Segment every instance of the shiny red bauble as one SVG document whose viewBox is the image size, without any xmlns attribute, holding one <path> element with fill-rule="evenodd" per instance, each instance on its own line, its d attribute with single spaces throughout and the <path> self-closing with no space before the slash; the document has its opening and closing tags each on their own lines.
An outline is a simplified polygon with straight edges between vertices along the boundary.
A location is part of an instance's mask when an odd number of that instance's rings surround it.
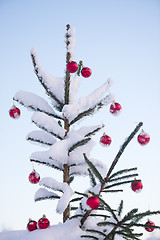
<svg viewBox="0 0 160 240">
<path fill-rule="evenodd" d="M 27 228 L 29 231 L 33 231 L 37 229 L 37 222 L 31 219 L 29 219 L 29 221 L 27 225 Z"/>
<path fill-rule="evenodd" d="M 148 226 L 148 227 L 145 228 L 146 231 L 151 232 L 155 229 L 153 228 Z M 153 222 L 149 221 L 148 222 L 147 220 L 146 225 L 155 226 L 155 224 Z"/>
<path fill-rule="evenodd" d="M 38 227 L 41 229 L 45 229 L 49 227 L 50 223 L 48 219 L 47 219 L 45 215 L 43 215 L 43 217 L 38 220 Z"/>
<path fill-rule="evenodd" d="M 34 170 L 30 173 L 29 177 L 29 181 L 33 184 L 35 184 L 39 182 L 40 180 L 40 175 Z"/>
<path fill-rule="evenodd" d="M 89 206 L 91 207 L 89 208 L 96 209 L 99 207 L 100 203 L 100 201 L 97 197 L 93 196 L 91 197 L 89 197 L 86 203 L 87 203 L 88 207 Z"/>
<path fill-rule="evenodd" d="M 17 108 L 14 104 L 9 111 L 9 113 L 10 117 L 14 119 L 18 119 L 20 116 L 20 110 L 21 109 Z"/>
<path fill-rule="evenodd" d="M 78 64 L 74 61 L 72 61 L 67 64 L 67 68 L 70 73 L 75 73 L 78 69 Z"/>
<path fill-rule="evenodd" d="M 131 187 L 133 191 L 137 193 L 141 191 L 143 187 L 142 182 L 140 181 L 135 180 L 135 181 L 131 183 Z"/>
<path fill-rule="evenodd" d="M 90 77 L 92 73 L 91 69 L 87 67 L 83 67 L 81 71 L 81 75 L 85 78 L 86 78 Z"/>
<path fill-rule="evenodd" d="M 150 139 L 150 136 L 142 130 L 142 132 L 138 135 L 137 139 L 138 141 L 141 145 L 145 145 L 149 143 Z"/>
<path fill-rule="evenodd" d="M 111 138 L 107 135 L 104 133 L 102 137 L 100 139 L 100 143 L 101 145 L 106 147 L 110 145 L 111 143 Z"/>
<path fill-rule="evenodd" d="M 120 111 L 121 113 L 122 108 L 120 104 L 116 102 L 113 102 L 110 107 L 110 112 L 114 115 L 116 116 L 119 115 Z"/>
</svg>

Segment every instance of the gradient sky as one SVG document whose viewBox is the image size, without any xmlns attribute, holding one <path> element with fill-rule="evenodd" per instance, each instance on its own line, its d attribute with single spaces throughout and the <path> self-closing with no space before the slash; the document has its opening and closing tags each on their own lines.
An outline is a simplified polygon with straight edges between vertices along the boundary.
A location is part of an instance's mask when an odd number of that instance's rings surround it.
<svg viewBox="0 0 160 240">
<path fill-rule="evenodd" d="M 55 201 L 35 203 L 33 199 L 38 186 L 31 185 L 28 181 L 28 175 L 33 170 L 29 158 L 32 152 L 43 149 L 26 142 L 25 137 L 30 131 L 38 129 L 31 122 L 30 118 L 32 113 L 18 105 L 22 113 L 20 120 L 12 120 L 7 113 L 13 103 L 12 99 L 15 93 L 22 89 L 45 97 L 44 92 L 34 73 L 30 55 L 31 47 L 37 47 L 39 54 L 39 59 L 46 70 L 55 76 L 60 77 L 64 75 L 65 63 L 65 46 L 64 42 L 65 28 L 67 23 L 76 28 L 76 51 L 77 61 L 82 59 L 85 65 L 91 68 L 93 73 L 91 78 L 82 80 L 80 95 L 87 95 L 102 84 L 109 77 L 114 78 L 114 84 L 110 91 L 115 94 L 117 102 L 122 105 L 123 110 L 120 116 L 116 118 L 110 115 L 107 106 L 93 117 L 86 120 L 83 124 L 98 124 L 102 122 L 105 124 L 105 132 L 112 137 L 114 143 L 106 150 L 99 145 L 99 139 L 103 132 L 96 135 L 95 139 L 97 146 L 93 151 L 93 156 L 105 162 L 109 166 L 124 140 L 141 120 L 144 124 L 143 129 L 150 134 L 151 140 L 147 146 L 141 147 L 137 142 L 136 138 L 131 142 L 117 165 L 117 169 L 133 167 L 137 166 L 139 175 L 142 180 L 145 189 L 139 194 L 132 193 L 129 186 L 124 188 L 124 193 L 119 195 L 109 195 L 109 202 L 117 207 L 121 199 L 124 199 L 124 212 L 133 208 L 138 207 L 140 211 L 160 209 L 160 176 L 159 172 L 160 166 L 159 150 L 160 126 L 160 113 L 159 109 L 160 93 L 160 0 L 101 0 L 97 1 L 49 0 L 44 1 L 40 0 L 0 0 L 0 64 L 1 92 L 1 153 L 0 186 L 1 193 L 0 204 L 0 230 L 25 229 L 29 217 L 37 220 L 45 213 L 53 225 L 62 220 L 55 212 Z M 35 169 L 44 177 L 50 175 L 61 179 L 61 175 L 51 171 L 47 168 L 34 165 Z M 160 224 L 160 217 L 150 217 L 156 224 Z M 160 239 L 160 233 L 156 230 L 153 235 Z M 149 238 L 151 233 L 145 233 L 143 240 Z M 79 188 L 83 185 L 83 178 L 81 178 L 82 183 Z"/>
</svg>

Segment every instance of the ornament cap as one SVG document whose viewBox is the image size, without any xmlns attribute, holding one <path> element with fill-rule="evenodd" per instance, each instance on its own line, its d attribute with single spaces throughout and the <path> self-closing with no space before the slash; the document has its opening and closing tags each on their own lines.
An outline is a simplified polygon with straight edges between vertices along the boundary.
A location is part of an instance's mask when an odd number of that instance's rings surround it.
<svg viewBox="0 0 160 240">
<path fill-rule="evenodd" d="M 88 199 L 89 198 L 93 196 L 89 191 L 88 195 Z"/>
</svg>

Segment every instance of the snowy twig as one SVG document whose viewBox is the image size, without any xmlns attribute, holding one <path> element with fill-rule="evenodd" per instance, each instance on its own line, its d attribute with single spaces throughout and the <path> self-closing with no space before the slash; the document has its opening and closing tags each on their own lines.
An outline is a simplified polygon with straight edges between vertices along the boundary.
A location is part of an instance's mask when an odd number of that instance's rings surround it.
<svg viewBox="0 0 160 240">
<path fill-rule="evenodd" d="M 141 121 L 134 130 L 129 136 L 123 144 L 115 158 L 109 170 L 105 179 L 106 183 L 110 175 L 118 161 L 123 152 L 129 143 L 138 131 L 143 124 Z"/>
<path fill-rule="evenodd" d="M 47 94 L 48 95 L 57 102 L 58 105 L 60 110 L 62 109 L 64 105 L 55 95 L 55 93 L 54 95 L 52 91 L 51 93 L 51 91 L 47 86 L 47 85 L 43 79 L 44 78 L 40 75 L 38 66 L 37 65 L 37 61 L 36 56 L 32 51 L 31 56 L 35 72 L 40 82 L 44 88 L 46 90 Z"/>
</svg>

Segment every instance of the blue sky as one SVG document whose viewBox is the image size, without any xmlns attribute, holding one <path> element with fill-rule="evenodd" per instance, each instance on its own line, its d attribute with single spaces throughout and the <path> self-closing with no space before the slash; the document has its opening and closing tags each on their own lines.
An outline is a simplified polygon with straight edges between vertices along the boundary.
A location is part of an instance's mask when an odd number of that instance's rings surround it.
<svg viewBox="0 0 160 240">
<path fill-rule="evenodd" d="M 117 100 L 124 108 L 119 118 L 113 118 L 108 112 L 108 108 L 104 109 L 92 118 L 86 120 L 86 124 L 95 124 L 103 122 L 105 126 L 105 132 L 112 136 L 114 140 L 112 146 L 106 150 L 101 148 L 98 143 L 101 133 L 96 135 L 97 146 L 93 152 L 96 157 L 104 161 L 109 165 L 118 151 L 119 147 L 134 128 L 139 121 L 144 121 L 143 129 L 151 135 L 151 141 L 146 147 L 139 146 L 135 138 L 122 157 L 117 168 L 138 166 L 138 172 L 144 184 L 144 188 L 142 194 L 135 194 L 126 186 L 124 193 L 118 197 L 125 200 L 126 210 L 136 207 L 141 211 L 148 209 L 160 209 L 160 192 L 159 183 L 160 179 L 159 146 L 160 127 L 159 122 L 160 118 L 159 105 L 160 97 L 159 93 L 160 87 L 160 2 L 155 0 L 102 0 L 98 1 L 48 0 L 44 1 L 40 0 L 29 1 L 11 0 L 0 0 L 0 23 L 1 35 L 0 42 L 1 90 L 1 155 L 0 184 L 2 196 L 0 206 L 0 229 L 25 229 L 29 217 L 37 219 L 45 212 L 51 220 L 52 225 L 61 220 L 54 212 L 55 202 L 34 203 L 33 199 L 37 186 L 33 186 L 29 183 L 27 178 L 32 169 L 29 157 L 32 152 L 37 151 L 38 147 L 30 144 L 25 141 L 26 134 L 37 128 L 30 122 L 31 113 L 20 106 L 22 113 L 21 119 L 15 121 L 9 118 L 8 111 L 12 105 L 12 98 L 16 92 L 22 89 L 44 96 L 44 92 L 34 74 L 30 54 L 31 47 L 37 47 L 40 61 L 48 72 L 59 77 L 64 76 L 65 62 L 65 46 L 64 42 L 65 28 L 67 23 L 76 28 L 76 51 L 77 61 L 82 59 L 85 65 L 89 66 L 93 73 L 91 78 L 83 80 L 80 89 L 80 95 L 86 95 L 102 84 L 109 77 L 113 77 L 114 84 L 111 90 L 115 95 Z M 34 166 L 42 176 L 52 175 L 51 170 L 38 166 Z M 109 201 L 117 203 L 117 197 L 111 195 Z M 151 217 L 157 225 L 160 221 L 160 217 Z M 145 238 L 151 235 L 145 233 Z M 61 177 L 56 173 L 56 177 Z M 157 231 L 156 235 L 160 236 Z"/>
</svg>

